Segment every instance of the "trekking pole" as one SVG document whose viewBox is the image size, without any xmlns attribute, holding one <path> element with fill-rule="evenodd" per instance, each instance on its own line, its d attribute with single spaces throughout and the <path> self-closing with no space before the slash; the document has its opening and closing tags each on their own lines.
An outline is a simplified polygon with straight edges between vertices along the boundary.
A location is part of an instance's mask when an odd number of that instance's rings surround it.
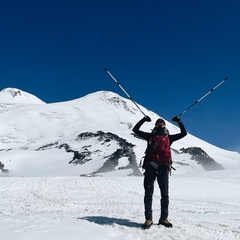
<svg viewBox="0 0 240 240">
<path fill-rule="evenodd" d="M 146 115 L 140 108 L 137 104 L 125 90 L 115 78 L 105 66 L 104 68 L 105 70 L 116 83 L 127 96 L 135 105 L 146 118 Z"/>
<path fill-rule="evenodd" d="M 196 104 L 200 102 L 202 100 L 208 95 L 212 92 L 217 88 L 229 78 L 230 77 L 227 77 L 223 79 L 220 83 L 210 90 L 203 96 L 191 105 L 181 113 L 177 116 L 179 117 L 185 113 L 192 107 Z"/>
</svg>

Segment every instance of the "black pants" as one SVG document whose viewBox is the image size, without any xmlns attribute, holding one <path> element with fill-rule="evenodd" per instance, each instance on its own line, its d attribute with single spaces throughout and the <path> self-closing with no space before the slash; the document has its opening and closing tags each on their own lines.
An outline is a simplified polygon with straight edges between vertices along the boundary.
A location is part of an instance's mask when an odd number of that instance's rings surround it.
<svg viewBox="0 0 240 240">
<path fill-rule="evenodd" d="M 169 196 L 168 192 L 169 186 L 169 168 L 165 165 L 160 165 L 158 170 L 154 169 L 151 165 L 148 165 L 145 170 L 146 170 L 144 174 L 145 175 L 144 180 L 144 184 L 145 194 L 144 198 L 145 214 L 145 220 L 152 219 L 152 199 L 154 191 L 154 183 L 157 178 L 157 181 L 160 189 L 161 195 L 160 206 L 161 204 L 161 213 L 160 218 L 164 220 L 165 218 L 166 220 L 168 216 Z"/>
</svg>

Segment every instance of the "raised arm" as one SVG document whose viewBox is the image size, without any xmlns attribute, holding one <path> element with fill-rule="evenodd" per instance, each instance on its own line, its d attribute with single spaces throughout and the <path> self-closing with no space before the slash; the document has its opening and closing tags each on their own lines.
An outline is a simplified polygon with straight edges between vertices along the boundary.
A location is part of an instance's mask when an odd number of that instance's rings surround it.
<svg viewBox="0 0 240 240">
<path fill-rule="evenodd" d="M 151 121 L 150 117 L 146 116 L 140 120 L 133 128 L 132 131 L 139 136 L 145 139 L 146 140 L 148 140 L 149 136 L 149 133 L 141 131 L 140 129 L 139 131 L 140 128 L 146 121 L 149 122 Z"/>
<path fill-rule="evenodd" d="M 178 124 L 180 128 L 180 133 L 171 135 L 169 136 L 170 140 L 170 144 L 172 144 L 172 142 L 176 141 L 186 136 L 187 134 L 187 132 L 184 125 L 181 120 L 178 116 L 177 116 L 172 119 L 172 120 L 178 123 Z"/>
</svg>

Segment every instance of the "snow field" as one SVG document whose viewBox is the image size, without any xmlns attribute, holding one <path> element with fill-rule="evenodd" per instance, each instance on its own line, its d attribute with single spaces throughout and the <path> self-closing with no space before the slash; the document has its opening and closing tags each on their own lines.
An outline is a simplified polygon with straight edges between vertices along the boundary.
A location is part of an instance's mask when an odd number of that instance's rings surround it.
<svg viewBox="0 0 240 240">
<path fill-rule="evenodd" d="M 0 177 L 0 203 L 1 207 L 0 220 L 0 230 L 3 237 L 10 240 L 21 239 L 46 240 L 53 239 L 64 240 L 87 239 L 91 240 L 100 239 L 142 239 L 146 240 L 150 239 L 201 240 L 233 240 L 240 239 L 240 230 L 239 221 L 240 217 L 239 188 L 239 182 L 236 182 L 236 175 L 233 174 L 233 182 L 231 176 L 224 171 L 217 171 L 220 173 L 207 173 L 195 175 L 179 175 L 170 177 L 170 210 L 169 219 L 173 224 L 173 229 L 168 229 L 162 226 L 153 225 L 151 229 L 144 231 L 140 227 L 144 220 L 143 197 L 143 177 L 50 177 L 26 178 Z M 153 203 L 154 223 L 157 223 L 159 215 L 159 190 L 156 184 Z"/>
</svg>

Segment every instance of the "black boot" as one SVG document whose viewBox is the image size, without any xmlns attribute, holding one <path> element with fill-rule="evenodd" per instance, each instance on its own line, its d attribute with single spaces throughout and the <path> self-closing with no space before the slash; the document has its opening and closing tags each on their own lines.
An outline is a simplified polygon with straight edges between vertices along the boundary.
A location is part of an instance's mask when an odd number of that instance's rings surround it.
<svg viewBox="0 0 240 240">
<path fill-rule="evenodd" d="M 162 225 L 168 228 L 172 228 L 173 224 L 172 226 L 172 223 L 169 222 L 168 219 L 164 219 L 163 221 L 163 219 L 159 219 L 158 225 Z"/>
</svg>

